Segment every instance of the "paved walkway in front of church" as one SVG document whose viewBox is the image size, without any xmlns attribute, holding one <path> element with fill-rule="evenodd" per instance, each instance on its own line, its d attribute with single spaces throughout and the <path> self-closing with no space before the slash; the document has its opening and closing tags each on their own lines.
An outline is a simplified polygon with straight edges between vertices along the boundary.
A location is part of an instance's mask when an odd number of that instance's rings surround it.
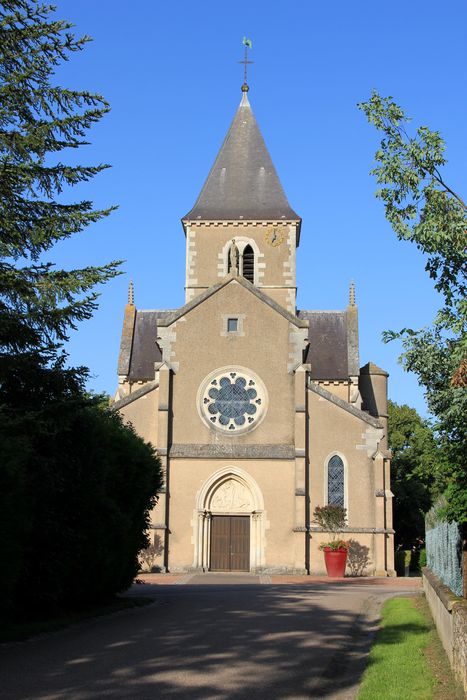
<svg viewBox="0 0 467 700">
<path fill-rule="evenodd" d="M 209 573 L 178 574 L 141 573 L 135 582 L 140 585 L 151 586 L 172 584 L 181 585 L 244 584 L 252 585 L 257 584 L 294 585 L 308 585 L 323 584 L 365 586 L 389 588 L 398 591 L 407 591 L 421 588 L 421 577 L 398 578 L 384 577 L 347 577 L 339 579 L 331 579 L 326 576 L 314 576 L 283 574 L 279 575 L 240 573 L 207 572 Z M 133 587 L 134 592 L 141 594 L 143 589 Z"/>
<path fill-rule="evenodd" d="M 152 575 L 152 581 L 133 586 L 128 595 L 151 596 L 154 604 L 90 620 L 58 632 L 20 643 L 0 646 L 0 697 L 9 700 L 96 700 L 102 698 L 121 699 L 244 700 L 322 698 L 329 700 L 349 700 L 354 699 L 377 624 L 381 601 L 394 595 L 414 595 L 417 579 L 379 579 L 351 580 L 314 580 L 309 577 L 282 577 L 279 585 L 273 575 L 270 583 L 263 577 L 248 575 L 205 574 L 192 576 Z"/>
</svg>

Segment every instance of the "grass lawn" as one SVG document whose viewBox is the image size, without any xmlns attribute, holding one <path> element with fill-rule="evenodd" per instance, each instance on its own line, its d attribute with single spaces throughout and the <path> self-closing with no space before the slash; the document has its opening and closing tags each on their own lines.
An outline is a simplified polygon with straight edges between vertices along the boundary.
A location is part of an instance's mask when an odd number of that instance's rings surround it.
<svg viewBox="0 0 467 700">
<path fill-rule="evenodd" d="M 26 618 L 0 619 L 0 642 L 22 641 L 39 634 L 49 633 L 87 619 L 123 610 L 150 604 L 155 601 L 150 598 L 121 598 L 117 597 L 105 603 L 92 605 L 51 615 L 38 615 Z"/>
<path fill-rule="evenodd" d="M 436 632 L 425 598 L 396 598 L 386 602 L 382 611 L 382 623 L 369 657 L 368 664 L 358 696 L 358 700 L 463 700 L 464 694 L 454 681 L 447 657 Z"/>
</svg>

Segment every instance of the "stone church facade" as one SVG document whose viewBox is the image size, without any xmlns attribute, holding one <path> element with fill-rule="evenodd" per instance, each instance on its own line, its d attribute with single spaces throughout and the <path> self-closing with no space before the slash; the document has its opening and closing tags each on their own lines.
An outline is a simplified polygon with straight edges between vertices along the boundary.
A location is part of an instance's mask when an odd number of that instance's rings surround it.
<svg viewBox="0 0 467 700">
<path fill-rule="evenodd" d="M 194 207 L 182 220 L 186 241 L 186 304 L 177 310 L 138 310 L 130 297 L 125 309 L 118 368 L 119 384 L 113 407 L 156 447 L 165 469 L 165 487 L 152 514 L 151 535 L 159 550 L 158 568 L 166 572 L 198 570 L 323 573 L 324 563 L 319 544 L 330 538 L 311 521 L 315 506 L 334 503 L 347 507 L 348 523 L 344 537 L 360 544 L 368 574 L 393 575 L 393 540 L 387 424 L 387 373 L 371 363 L 359 367 L 358 318 L 354 289 L 351 285 L 348 306 L 340 311 L 297 310 L 295 264 L 302 222 L 287 200 L 249 104 L 246 84 L 240 106 Z"/>
</svg>

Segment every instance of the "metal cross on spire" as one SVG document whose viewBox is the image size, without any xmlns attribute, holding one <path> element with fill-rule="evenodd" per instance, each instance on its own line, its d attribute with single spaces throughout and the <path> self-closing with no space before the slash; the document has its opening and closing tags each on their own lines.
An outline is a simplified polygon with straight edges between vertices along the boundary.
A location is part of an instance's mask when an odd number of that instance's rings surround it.
<svg viewBox="0 0 467 700">
<path fill-rule="evenodd" d="M 243 61 L 238 62 L 244 65 L 244 81 L 242 87 L 242 92 L 248 92 L 249 88 L 247 81 L 247 72 L 248 64 L 252 64 L 253 61 L 248 60 L 248 49 L 252 49 L 252 42 L 249 38 L 244 37 L 242 42 L 244 46 L 244 57 Z"/>
</svg>

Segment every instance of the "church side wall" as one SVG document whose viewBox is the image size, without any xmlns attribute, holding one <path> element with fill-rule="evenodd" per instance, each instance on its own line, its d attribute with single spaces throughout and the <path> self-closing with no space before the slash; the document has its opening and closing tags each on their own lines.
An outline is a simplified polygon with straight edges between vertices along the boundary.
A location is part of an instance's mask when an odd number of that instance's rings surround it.
<svg viewBox="0 0 467 700">
<path fill-rule="evenodd" d="M 355 540 L 363 548 L 368 547 L 367 572 L 383 571 L 385 558 L 384 551 L 384 521 L 379 508 L 376 507 L 377 499 L 375 494 L 378 476 L 375 470 L 380 468 L 373 458 L 383 433 L 382 429 L 375 428 L 357 417 L 310 391 L 309 400 L 310 510 L 313 514 L 314 508 L 327 504 L 327 465 L 330 458 L 335 454 L 339 455 L 344 462 L 345 472 L 345 504 L 348 516 L 348 528 L 342 538 Z M 324 573 L 324 555 L 319 549 L 319 544 L 332 538 L 328 534 L 318 532 L 312 528 L 310 543 L 310 559 L 312 573 Z"/>
<path fill-rule="evenodd" d="M 149 442 L 157 448 L 157 416 L 159 392 L 157 388 L 130 403 L 119 410 L 119 412 L 123 417 L 125 422 L 132 425 L 140 437 Z"/>
<path fill-rule="evenodd" d="M 157 449 L 158 437 L 158 423 L 159 387 L 120 409 L 119 413 L 123 416 L 124 420 L 132 425 L 140 437 L 149 442 Z M 165 511 L 166 503 L 165 489 L 159 495 L 158 501 L 150 516 L 151 528 L 149 532 L 150 544 L 154 544 L 158 554 L 154 558 L 153 565 L 160 570 L 164 570 L 164 555 L 163 551 L 165 538 L 164 532 L 165 528 Z"/>
</svg>

